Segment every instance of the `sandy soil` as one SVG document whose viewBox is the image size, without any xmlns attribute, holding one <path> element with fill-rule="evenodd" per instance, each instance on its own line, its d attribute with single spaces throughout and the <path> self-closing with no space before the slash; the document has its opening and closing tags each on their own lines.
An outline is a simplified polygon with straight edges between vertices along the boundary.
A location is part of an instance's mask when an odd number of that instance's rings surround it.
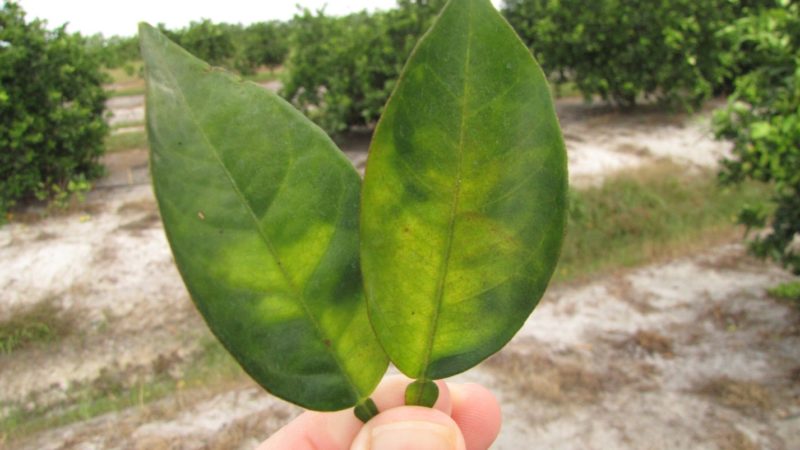
<svg viewBox="0 0 800 450">
<path fill-rule="evenodd" d="M 553 287 L 515 339 L 502 352 L 457 379 L 483 382 L 502 399 L 506 423 L 495 448 L 628 449 L 787 449 L 800 448 L 800 318 L 797 312 L 766 297 L 765 289 L 791 277 L 780 269 L 750 260 L 739 245 L 727 245 L 686 258 L 623 273 L 579 285 Z M 39 222 L 11 224 L 0 229 L 0 318 L 43 301 L 52 303 L 73 321 L 75 332 L 61 342 L 0 356 L 0 416 L 13 406 L 54 408 L 76 400 L 82 389 L 111 381 L 130 386 L 164 372 L 179 380 L 182 364 L 195 354 L 209 334 L 189 301 L 167 247 L 148 181 L 145 150 L 111 154 L 104 159 L 110 173 L 78 211 Z M 250 449 L 297 413 L 298 409 L 266 395 L 250 382 L 176 394 L 163 400 L 36 435 L 6 446 L 23 449 Z M 727 146 L 712 141 L 706 130 L 708 114 L 670 119 L 658 111 L 627 115 L 563 100 L 558 106 L 569 148 L 571 175 L 576 183 L 598 183 L 608 174 L 667 156 L 688 168 L 713 166 Z M 363 167 L 368 140 L 356 134 L 346 138 L 342 147 L 357 167 Z"/>
<path fill-rule="evenodd" d="M 607 176 L 620 171 L 630 170 L 658 159 L 668 159 L 692 169 L 716 167 L 720 159 L 729 154 L 731 144 L 714 140 L 710 124 L 711 111 L 721 105 L 720 101 L 710 102 L 704 110 L 692 115 L 670 115 L 656 108 L 639 108 L 632 112 L 619 112 L 602 105 L 588 105 L 579 99 L 569 98 L 557 101 L 557 112 L 560 119 L 568 152 L 571 183 L 581 185 L 600 183 Z"/>
<path fill-rule="evenodd" d="M 750 260 L 738 244 L 708 250 L 705 254 L 647 267 L 577 286 L 562 286 L 551 290 L 514 340 L 502 352 L 453 381 L 478 381 L 490 387 L 502 401 L 505 423 L 494 449 L 545 448 L 574 449 L 800 449 L 800 314 L 766 297 L 765 287 L 790 278 L 783 271 Z M 156 403 L 44 433 L 18 445 L 22 449 L 117 449 L 150 448 L 193 449 L 220 448 L 253 449 L 259 442 L 300 411 L 267 395 L 248 383 L 218 392 L 203 392 L 176 396 Z"/>
</svg>

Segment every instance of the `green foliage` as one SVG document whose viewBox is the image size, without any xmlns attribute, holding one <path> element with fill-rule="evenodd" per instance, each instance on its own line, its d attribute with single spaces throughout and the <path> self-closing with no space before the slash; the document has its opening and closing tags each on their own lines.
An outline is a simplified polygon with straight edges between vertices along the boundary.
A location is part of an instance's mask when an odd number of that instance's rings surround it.
<svg viewBox="0 0 800 450">
<path fill-rule="evenodd" d="M 190 25 L 179 33 L 179 44 L 195 56 L 208 62 L 209 64 L 217 66 L 225 66 L 230 64 L 236 55 L 236 48 L 232 34 L 232 28 L 224 24 L 215 24 L 211 20 L 205 19 L 199 22 L 191 22 Z"/>
<path fill-rule="evenodd" d="M 35 192 L 35 197 L 40 201 L 50 201 L 48 208 L 55 208 L 63 210 L 67 209 L 74 201 L 81 203 L 85 201 L 85 197 L 92 187 L 91 183 L 81 174 L 70 180 L 65 186 L 55 185 L 51 185 L 49 191 L 44 184 L 40 184 L 40 189 Z"/>
<path fill-rule="evenodd" d="M 235 64 L 235 68 L 242 74 L 252 74 L 260 67 L 265 66 L 271 69 L 283 63 L 289 53 L 289 44 L 288 37 L 290 30 L 289 24 L 282 22 L 273 21 L 254 23 L 241 31 L 239 41 L 239 49 Z"/>
<path fill-rule="evenodd" d="M 756 255 L 773 259 L 782 263 L 796 273 L 800 273 L 800 251 L 793 245 L 800 232 L 800 4 L 787 2 L 783 7 L 766 10 L 757 15 L 740 19 L 724 30 L 724 36 L 731 41 L 736 51 L 748 57 L 739 59 L 738 70 L 745 73 L 735 80 L 735 90 L 726 109 L 719 111 L 715 117 L 716 134 L 719 138 L 730 139 L 734 144 L 732 157 L 724 162 L 721 178 L 724 183 L 739 183 L 747 178 L 772 183 L 774 187 L 773 202 L 778 206 L 770 217 L 764 211 L 764 206 L 756 204 L 745 208 L 740 216 L 741 222 L 751 228 L 763 227 L 768 221 L 771 228 L 767 233 L 758 236 L 751 242 L 751 248 Z"/>
<path fill-rule="evenodd" d="M 177 30 L 169 30 L 161 24 L 157 27 L 166 36 L 183 47 L 195 56 L 206 61 L 210 64 L 237 71 L 241 74 L 252 75 L 262 66 L 273 68 L 283 63 L 289 51 L 288 44 L 291 24 L 277 21 L 255 23 L 246 27 L 223 23 L 215 23 L 207 19 L 197 22 L 192 22 L 188 27 Z"/>
<path fill-rule="evenodd" d="M 23 10 L 14 2 L 5 2 L 0 13 L 0 213 L 21 201 L 31 199 L 37 194 L 46 198 L 52 191 L 68 189 L 69 182 L 91 180 L 103 172 L 97 160 L 103 151 L 103 139 L 109 129 L 103 119 L 105 96 L 102 86 L 104 79 L 98 58 L 86 50 L 85 41 L 81 36 L 68 34 L 63 27 L 52 31 L 45 30 L 45 23 L 35 20 L 26 24 Z"/>
<path fill-rule="evenodd" d="M 86 38 L 86 46 L 89 52 L 95 55 L 102 63 L 105 68 L 113 68 L 130 67 L 130 64 L 139 58 L 139 54 L 138 41 L 136 37 L 124 37 L 114 36 L 106 39 L 101 35 L 94 35 Z"/>
<path fill-rule="evenodd" d="M 522 325 L 540 299 L 557 263 L 564 232 L 567 188 L 566 153 L 548 87 L 542 72 L 518 37 L 487 0 L 452 0 L 413 52 L 373 136 L 363 189 L 361 215 L 361 253 L 366 292 L 373 328 L 394 365 L 408 376 L 421 380 L 411 398 L 416 402 L 430 401 L 425 382 L 457 374 L 472 367 L 504 346 Z"/>
<path fill-rule="evenodd" d="M 800 306 L 800 281 L 795 281 L 793 282 L 784 283 L 768 290 L 768 293 L 774 298 L 796 302 L 797 306 Z"/>
<path fill-rule="evenodd" d="M 444 1 L 440 0 L 404 0 L 399 2 L 397 9 L 371 14 L 364 12 L 343 17 L 329 17 L 321 11 L 314 14 L 307 10 L 293 20 L 289 54 L 286 64 L 288 73 L 282 94 L 296 106 L 329 133 L 338 133 L 354 127 L 372 125 L 377 121 L 407 58 L 419 37 L 428 27 Z"/>
<path fill-rule="evenodd" d="M 140 28 L 147 79 L 147 114 L 153 181 L 161 213 L 177 264 L 195 303 L 214 333 L 252 377 L 274 395 L 316 410 L 341 409 L 365 402 L 389 364 L 369 325 L 358 265 L 358 207 L 360 180 L 354 168 L 323 132 L 276 95 L 252 83 L 243 82 L 196 59 L 145 23 Z"/>
<path fill-rule="evenodd" d="M 718 31 L 752 6 L 775 3 L 769 0 L 742 1 L 730 0 L 675 0 L 646 2 L 636 0 L 506 0 L 504 10 L 506 17 L 541 61 L 546 72 L 575 82 L 579 90 L 588 98 L 596 95 L 624 106 L 631 106 L 641 99 L 651 97 L 667 104 L 688 107 L 695 106 L 712 94 L 728 77 L 728 57 L 723 41 L 717 37 Z"/>
</svg>

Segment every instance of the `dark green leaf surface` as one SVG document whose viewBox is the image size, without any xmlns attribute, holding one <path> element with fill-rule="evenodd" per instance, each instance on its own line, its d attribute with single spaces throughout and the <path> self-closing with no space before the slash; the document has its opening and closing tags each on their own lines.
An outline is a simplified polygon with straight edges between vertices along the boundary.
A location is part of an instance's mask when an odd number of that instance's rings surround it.
<svg viewBox="0 0 800 450">
<path fill-rule="evenodd" d="M 558 258 L 564 233 L 567 178 L 565 149 L 545 78 L 532 56 L 488 0 L 452 0 L 410 58 L 373 138 L 362 195 L 361 248 L 365 285 L 371 320 L 382 345 L 398 368 L 411 377 L 426 380 L 442 378 L 464 371 L 500 349 L 519 329 L 542 296 Z"/>
<path fill-rule="evenodd" d="M 360 181 L 356 172 L 327 136 L 284 101 L 255 84 L 242 82 L 194 58 L 145 23 L 139 28 L 147 78 L 147 127 L 152 150 L 151 165 L 155 190 L 175 260 L 195 303 L 216 336 L 255 380 L 275 395 L 305 407 L 318 410 L 339 410 L 363 401 L 375 387 L 389 364 L 369 325 L 361 283 L 358 256 L 358 205 Z"/>
</svg>

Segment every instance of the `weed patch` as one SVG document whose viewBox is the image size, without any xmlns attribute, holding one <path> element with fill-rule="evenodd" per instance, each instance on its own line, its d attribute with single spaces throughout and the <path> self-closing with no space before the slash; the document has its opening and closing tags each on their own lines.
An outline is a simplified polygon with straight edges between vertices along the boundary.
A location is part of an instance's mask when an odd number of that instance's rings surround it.
<svg viewBox="0 0 800 450">
<path fill-rule="evenodd" d="M 122 67 L 110 69 L 106 69 L 106 73 L 115 84 L 128 84 L 132 83 L 143 82 L 142 61 L 137 60 L 135 61 L 130 61 Z"/>
<path fill-rule="evenodd" d="M 751 182 L 735 188 L 719 186 L 711 172 L 692 175 L 685 168 L 671 163 L 662 162 L 627 174 L 622 174 L 608 180 L 601 186 L 571 192 L 570 205 L 570 217 L 565 244 L 555 277 L 556 281 L 566 281 L 620 268 L 632 267 L 682 254 L 692 250 L 730 240 L 736 236 L 740 229 L 735 223 L 735 216 L 743 203 L 766 200 L 769 195 L 768 187 Z"/>
<path fill-rule="evenodd" d="M 148 148 L 147 136 L 145 131 L 135 131 L 131 132 L 119 133 L 109 135 L 105 141 L 106 152 L 110 153 L 114 152 L 137 149 L 144 149 Z"/>
<path fill-rule="evenodd" d="M 753 382 L 736 380 L 726 377 L 719 378 L 710 380 L 706 383 L 699 387 L 698 392 L 713 399 L 722 405 L 745 412 L 765 411 L 772 407 L 773 402 L 769 391 L 764 387 L 759 384 Z"/>
<path fill-rule="evenodd" d="M 665 358 L 670 358 L 674 357 L 673 347 L 673 343 L 671 339 L 660 334 L 654 331 L 639 330 L 624 342 L 624 347 L 643 352 L 648 355 L 658 354 Z"/>
<path fill-rule="evenodd" d="M 794 281 L 781 284 L 768 290 L 769 295 L 774 298 L 780 300 L 787 301 L 793 304 L 796 308 L 800 308 L 800 281 Z"/>
<path fill-rule="evenodd" d="M 223 390 L 247 379 L 243 371 L 216 340 L 209 337 L 204 340 L 201 350 L 185 363 L 171 354 L 155 360 L 148 380 L 141 381 L 148 377 L 127 376 L 126 370 L 104 370 L 96 380 L 85 385 L 72 387 L 67 394 L 68 399 L 59 405 L 37 406 L 28 401 L 26 405 L 12 405 L 0 411 L 0 440 L 16 440 L 47 429 L 51 429 L 94 418 L 107 413 L 114 412 L 137 406 L 141 407 L 185 390 L 196 389 L 211 386 L 218 390 Z"/>
<path fill-rule="evenodd" d="M 128 87 L 122 88 L 117 88 L 106 91 L 109 98 L 126 97 L 138 95 L 144 95 L 145 91 L 144 83 L 142 80 L 141 84 L 134 84 Z"/>
<path fill-rule="evenodd" d="M 10 313 L 8 318 L 0 321 L 0 354 L 10 354 L 37 344 L 57 341 L 69 335 L 74 331 L 75 317 L 71 314 L 62 310 L 56 306 L 54 299 L 46 299 L 30 307 L 19 309 Z"/>
<path fill-rule="evenodd" d="M 595 371 L 589 369 L 591 363 L 577 355 L 568 354 L 555 356 L 546 354 L 543 350 L 532 349 L 527 351 L 503 351 L 491 357 L 483 365 L 493 372 L 508 386 L 516 390 L 520 395 L 535 401 L 543 401 L 555 405 L 578 404 L 590 404 L 598 401 L 604 393 L 611 392 L 630 381 L 622 371 L 611 369 L 607 371 Z"/>
<path fill-rule="evenodd" d="M 144 128 L 144 122 L 141 120 L 132 120 L 130 121 L 118 122 L 111 126 L 112 131 L 116 131 L 122 129 L 128 128 L 139 127 Z"/>
</svg>

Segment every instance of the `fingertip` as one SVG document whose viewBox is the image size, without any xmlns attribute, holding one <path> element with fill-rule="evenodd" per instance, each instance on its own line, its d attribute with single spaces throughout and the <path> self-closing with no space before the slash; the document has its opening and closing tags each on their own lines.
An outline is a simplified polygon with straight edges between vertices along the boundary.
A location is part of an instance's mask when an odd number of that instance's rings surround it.
<svg viewBox="0 0 800 450">
<path fill-rule="evenodd" d="M 437 400 L 434 405 L 434 409 L 439 410 L 448 415 L 448 416 L 452 414 L 452 402 L 450 390 L 448 385 L 445 381 L 441 380 L 437 380 L 436 384 L 439 390 L 439 394 Z"/>
<path fill-rule="evenodd" d="M 479 384 L 471 383 L 464 384 L 450 384 L 450 394 L 452 405 L 452 418 L 459 426 L 464 436 L 468 450 L 484 450 L 490 447 L 497 437 L 501 429 L 502 415 L 499 403 L 494 395 L 487 389 Z"/>
</svg>

